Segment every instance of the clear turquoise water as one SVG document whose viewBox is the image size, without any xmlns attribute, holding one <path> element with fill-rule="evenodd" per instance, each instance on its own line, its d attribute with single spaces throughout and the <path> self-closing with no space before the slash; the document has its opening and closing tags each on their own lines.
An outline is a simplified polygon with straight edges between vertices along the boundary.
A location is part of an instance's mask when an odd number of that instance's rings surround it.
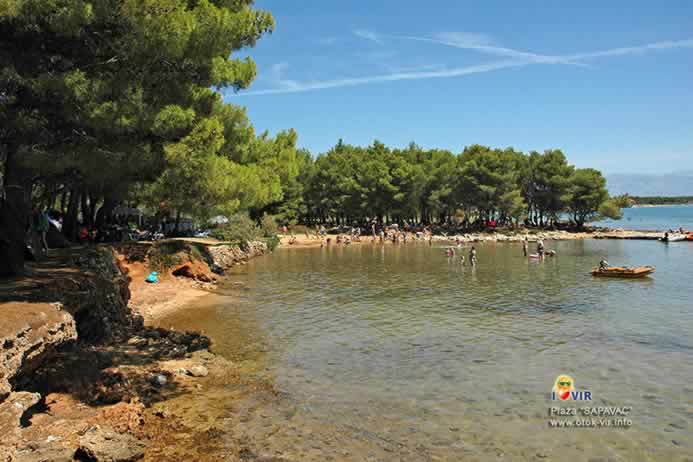
<svg viewBox="0 0 693 462">
<path fill-rule="evenodd" d="M 548 460 L 681 461 L 693 459 L 693 279 L 693 243 L 664 244 L 656 241 L 582 241 L 549 242 L 559 256 L 538 263 L 523 258 L 519 244 L 487 244 L 477 246 L 479 263 L 475 269 L 447 261 L 439 247 L 423 245 L 391 246 L 368 245 L 319 249 L 282 249 L 232 272 L 225 287 L 226 300 L 196 313 L 187 326 L 204 330 L 215 339 L 214 349 L 237 360 L 263 352 L 269 374 L 308 413 L 330 423 L 370 432 L 390 441 L 435 448 L 444 460 Z M 594 393 L 593 406 L 632 406 L 632 426 L 627 429 L 550 429 L 548 425 L 549 391 L 558 373 L 572 374 L 578 389 Z M 658 268 L 653 277 L 641 280 L 594 279 L 587 272 L 604 256 L 614 265 L 652 264 Z"/>
<path fill-rule="evenodd" d="M 678 229 L 682 227 L 687 230 L 693 231 L 693 206 L 688 205 L 684 206 L 638 207 L 623 210 L 623 219 L 619 220 L 605 220 L 593 224 L 600 226 L 605 226 L 613 228 L 621 228 L 631 230 L 651 230 L 664 231 L 670 229 Z"/>
</svg>

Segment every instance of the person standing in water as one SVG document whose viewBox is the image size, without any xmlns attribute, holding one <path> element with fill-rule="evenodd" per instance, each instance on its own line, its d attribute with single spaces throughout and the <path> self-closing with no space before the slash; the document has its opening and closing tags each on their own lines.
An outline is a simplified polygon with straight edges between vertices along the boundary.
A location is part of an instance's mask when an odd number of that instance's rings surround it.
<svg viewBox="0 0 693 462">
<path fill-rule="evenodd" d="M 528 255 L 528 241 L 526 237 L 525 237 L 523 241 L 523 253 L 526 258 Z"/>
<path fill-rule="evenodd" d="M 540 258 L 543 258 L 545 252 L 543 240 L 539 239 L 537 243 L 537 252 Z"/>
<path fill-rule="evenodd" d="M 470 264 L 473 266 L 475 266 L 477 258 L 476 257 L 476 251 L 475 246 L 472 246 L 470 250 L 469 255 Z"/>
</svg>

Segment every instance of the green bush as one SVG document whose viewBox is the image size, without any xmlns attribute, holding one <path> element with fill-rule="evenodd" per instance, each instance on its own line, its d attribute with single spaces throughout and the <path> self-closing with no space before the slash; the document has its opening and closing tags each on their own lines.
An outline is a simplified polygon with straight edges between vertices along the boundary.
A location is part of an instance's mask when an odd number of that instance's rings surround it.
<svg viewBox="0 0 693 462">
<path fill-rule="evenodd" d="M 164 270 L 182 263 L 188 260 L 199 260 L 211 263 L 211 258 L 205 245 L 197 243 L 192 243 L 181 240 L 164 240 L 156 243 L 151 247 L 147 254 L 149 262 L 149 267 L 154 270 Z"/>
<path fill-rule="evenodd" d="M 150 269 L 158 270 L 160 271 L 174 266 L 181 263 L 179 252 L 185 250 L 185 244 L 183 241 L 171 240 L 156 242 L 149 251 L 148 254 L 149 265 Z"/>
<path fill-rule="evenodd" d="M 268 248 L 270 251 L 274 251 L 279 244 L 280 240 L 278 236 L 274 235 L 274 236 L 264 238 L 263 241 L 267 244 Z"/>
<path fill-rule="evenodd" d="M 273 215 L 264 214 L 261 220 L 260 226 L 262 233 L 264 237 L 274 237 L 277 235 L 278 227 L 277 223 Z"/>
<path fill-rule="evenodd" d="M 239 244 L 243 249 L 248 241 L 257 240 L 263 236 L 263 232 L 251 218 L 246 214 L 237 214 L 229 218 L 229 222 L 216 228 L 211 232 L 211 236 L 220 240 Z"/>
<path fill-rule="evenodd" d="M 289 226 L 289 228 L 290 232 L 296 235 L 302 234 L 306 234 L 310 235 L 315 234 L 315 230 L 310 227 L 311 226 L 303 225 L 296 225 L 298 224 Z"/>
<path fill-rule="evenodd" d="M 595 220 L 607 219 L 620 220 L 623 216 L 622 210 L 620 206 L 617 202 L 611 199 L 604 202 L 599 208 L 598 215 Z"/>
</svg>

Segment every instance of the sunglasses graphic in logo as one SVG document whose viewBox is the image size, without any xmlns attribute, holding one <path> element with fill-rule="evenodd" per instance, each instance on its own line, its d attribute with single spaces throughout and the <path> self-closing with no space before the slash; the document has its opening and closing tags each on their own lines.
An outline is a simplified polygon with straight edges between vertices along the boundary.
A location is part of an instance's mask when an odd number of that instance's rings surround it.
<svg viewBox="0 0 693 462">
<path fill-rule="evenodd" d="M 589 391 L 575 391 L 575 383 L 571 376 L 565 375 L 559 375 L 556 379 L 552 390 L 551 397 L 552 400 L 557 400 L 568 401 L 572 400 L 579 401 L 590 401 L 592 393 Z"/>
</svg>

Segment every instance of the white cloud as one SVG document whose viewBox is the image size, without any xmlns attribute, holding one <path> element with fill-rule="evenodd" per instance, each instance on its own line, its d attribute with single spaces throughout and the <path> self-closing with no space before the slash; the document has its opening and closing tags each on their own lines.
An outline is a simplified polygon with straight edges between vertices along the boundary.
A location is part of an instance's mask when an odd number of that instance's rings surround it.
<svg viewBox="0 0 693 462">
<path fill-rule="evenodd" d="M 277 86 L 285 90 L 301 87 L 299 83 L 293 80 L 285 79 L 282 76 L 283 73 L 289 66 L 287 62 L 279 62 L 272 66 L 270 74 L 272 82 Z"/>
<path fill-rule="evenodd" d="M 358 29 L 353 31 L 354 35 L 360 38 L 367 40 L 372 41 L 382 46 L 384 43 L 380 35 L 372 31 L 363 29 Z"/>
<path fill-rule="evenodd" d="M 353 78 L 336 79 L 319 81 L 297 82 L 292 81 L 295 85 L 290 87 L 278 88 L 238 93 L 237 96 L 265 95 L 303 92 L 313 90 L 335 88 L 368 84 L 373 83 L 407 80 L 417 80 L 435 78 L 457 77 L 465 75 L 487 72 L 500 69 L 512 67 L 518 67 L 530 64 L 525 62 L 506 60 L 491 63 L 431 71 L 427 70 L 402 72 Z"/>
<path fill-rule="evenodd" d="M 391 73 L 400 73 L 415 72 L 435 70 L 445 70 L 446 66 L 439 64 L 426 64 L 428 65 L 416 66 L 397 66 L 385 65 L 386 70 Z"/>
<path fill-rule="evenodd" d="M 687 40 L 673 41 L 663 41 L 639 46 L 629 47 L 624 47 L 592 52 L 575 54 L 566 56 L 567 58 L 583 60 L 604 57 L 621 56 L 625 55 L 642 54 L 649 51 L 658 50 L 676 49 L 681 48 L 693 48 L 693 39 L 685 39 Z"/>
<path fill-rule="evenodd" d="M 439 40 L 458 44 L 470 47 L 483 46 L 491 45 L 492 43 L 490 36 L 484 34 L 465 32 L 443 32 L 434 35 L 434 37 Z"/>
<path fill-rule="evenodd" d="M 461 49 L 475 50 L 483 53 L 511 58 L 524 59 L 539 63 L 556 64 L 562 64 L 583 65 L 574 60 L 559 56 L 544 55 L 493 45 L 491 40 L 488 36 L 481 34 L 462 32 L 444 32 L 436 34 L 432 37 L 406 36 L 393 36 L 393 38 L 438 44 Z"/>
<path fill-rule="evenodd" d="M 299 82 L 294 80 L 282 79 L 282 73 L 289 66 L 285 63 L 274 64 L 272 71 L 276 88 L 238 93 L 236 96 L 266 95 L 303 92 L 314 90 L 344 87 L 403 80 L 418 80 L 436 78 L 449 78 L 535 64 L 575 64 L 575 61 L 595 59 L 599 58 L 639 54 L 652 51 L 687 48 L 693 48 L 693 39 L 657 42 L 638 46 L 615 48 L 591 52 L 551 56 L 524 52 L 486 45 L 473 45 L 476 50 L 480 48 L 512 58 L 483 64 L 452 68 L 432 69 L 425 67 L 407 71 L 392 72 L 388 74 L 374 75 L 361 77 Z M 473 43 L 479 43 L 478 39 L 474 42 L 468 36 L 466 43 L 457 43 L 461 46 L 471 47 Z M 432 41 L 437 39 L 413 38 L 417 40 Z"/>
</svg>

